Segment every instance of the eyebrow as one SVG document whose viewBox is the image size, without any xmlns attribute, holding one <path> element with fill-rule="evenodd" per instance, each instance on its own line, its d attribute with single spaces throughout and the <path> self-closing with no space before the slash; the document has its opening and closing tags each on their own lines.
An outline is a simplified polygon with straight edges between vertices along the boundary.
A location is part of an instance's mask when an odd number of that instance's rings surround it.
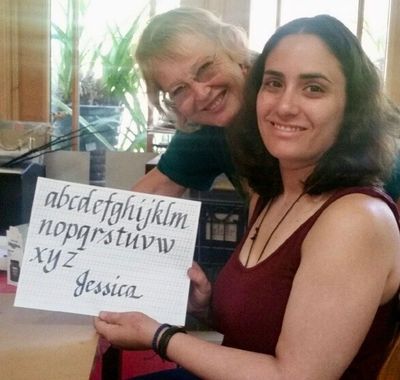
<svg viewBox="0 0 400 380">
<path fill-rule="evenodd" d="M 333 82 L 324 75 L 320 73 L 316 72 L 315 73 L 311 72 L 312 73 L 308 73 L 300 74 L 300 79 L 321 79 L 325 80 L 330 83 L 332 83 Z M 272 75 L 277 77 L 282 78 L 284 77 L 283 73 L 280 72 L 275 70 L 265 70 L 264 73 L 264 75 Z"/>
</svg>

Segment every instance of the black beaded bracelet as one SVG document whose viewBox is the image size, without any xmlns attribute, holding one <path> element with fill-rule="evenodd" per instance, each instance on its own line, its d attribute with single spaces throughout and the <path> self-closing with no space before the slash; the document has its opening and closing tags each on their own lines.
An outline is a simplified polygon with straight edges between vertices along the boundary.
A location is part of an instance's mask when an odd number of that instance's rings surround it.
<svg viewBox="0 0 400 380">
<path fill-rule="evenodd" d="M 161 336 L 161 337 L 158 342 L 156 352 L 161 358 L 165 360 L 169 360 L 166 353 L 169 342 L 172 336 L 176 334 L 177 333 L 187 333 L 185 329 L 182 327 L 175 326 L 171 326 L 167 328 L 166 328 Z"/>
<path fill-rule="evenodd" d="M 163 330 L 168 328 L 172 326 L 169 324 L 163 323 L 165 324 L 161 324 L 157 329 L 153 337 L 152 342 L 152 348 L 157 354 L 158 352 L 158 341 L 160 334 Z"/>
</svg>

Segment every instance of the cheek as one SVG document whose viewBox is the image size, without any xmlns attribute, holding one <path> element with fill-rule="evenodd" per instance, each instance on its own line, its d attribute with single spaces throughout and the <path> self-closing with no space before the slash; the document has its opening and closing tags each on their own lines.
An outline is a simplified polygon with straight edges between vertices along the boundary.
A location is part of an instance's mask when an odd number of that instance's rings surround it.
<svg viewBox="0 0 400 380">
<path fill-rule="evenodd" d="M 326 114 L 321 116 L 319 124 L 324 126 L 325 133 L 331 140 L 333 144 L 340 130 L 342 124 L 344 111 L 343 107 L 333 107 L 330 112 Z"/>
<path fill-rule="evenodd" d="M 264 97 L 260 96 L 260 94 L 257 98 L 256 105 L 257 118 L 258 128 L 263 142 L 267 147 L 268 139 L 268 130 L 267 121 L 265 120 L 265 116 L 268 112 L 268 105 L 264 98 Z"/>
<path fill-rule="evenodd" d="M 245 80 L 244 76 L 239 72 L 234 72 L 228 77 L 225 76 L 225 81 L 221 81 L 220 84 L 221 86 L 225 86 L 227 87 L 230 94 L 231 94 L 241 102 L 243 101 L 244 92 Z"/>
<path fill-rule="evenodd" d="M 261 121 L 262 123 L 263 118 L 269 113 L 272 106 L 272 101 L 271 97 L 262 92 L 259 92 L 257 96 L 256 102 L 256 106 L 257 118 L 260 124 Z"/>
</svg>

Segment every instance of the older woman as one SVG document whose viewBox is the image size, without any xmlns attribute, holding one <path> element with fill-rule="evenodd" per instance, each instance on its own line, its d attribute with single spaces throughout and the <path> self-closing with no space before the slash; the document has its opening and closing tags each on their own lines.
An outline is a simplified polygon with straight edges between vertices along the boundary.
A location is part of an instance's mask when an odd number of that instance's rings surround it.
<svg viewBox="0 0 400 380">
<path fill-rule="evenodd" d="M 202 190 L 208 190 L 216 177 L 223 173 L 237 186 L 239 186 L 226 142 L 224 127 L 232 123 L 243 102 L 243 88 L 246 74 L 250 65 L 250 53 L 244 31 L 237 27 L 223 22 L 212 13 L 200 8 L 184 8 L 175 9 L 156 16 L 150 20 L 143 33 L 136 49 L 135 55 L 143 74 L 150 102 L 162 113 L 168 113 L 173 119 L 178 130 L 156 168 L 136 183 L 133 190 L 166 195 L 181 196 L 187 187 Z"/>
</svg>

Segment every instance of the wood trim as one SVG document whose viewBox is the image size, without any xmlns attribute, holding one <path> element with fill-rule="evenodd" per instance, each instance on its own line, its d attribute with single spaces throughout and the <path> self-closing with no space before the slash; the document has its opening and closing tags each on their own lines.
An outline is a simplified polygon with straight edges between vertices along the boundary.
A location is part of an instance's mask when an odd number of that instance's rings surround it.
<svg viewBox="0 0 400 380">
<path fill-rule="evenodd" d="M 49 43 L 50 39 L 49 30 L 50 23 L 49 0 L 1 0 L 0 5 L 0 39 L 1 43 L 0 52 L 0 77 L 2 85 L 0 89 L 0 117 L 4 119 L 28 121 L 49 121 L 49 101 L 50 97 L 49 72 L 50 61 L 49 56 Z"/>
<path fill-rule="evenodd" d="M 4 0 L 0 2 L 0 80 L 2 85 L 0 87 L 0 118 L 8 120 L 15 119 L 18 117 L 18 70 L 14 69 L 18 67 L 18 38 L 16 21 L 17 19 L 17 12 L 16 3 L 12 0 Z"/>
<path fill-rule="evenodd" d="M 18 5 L 18 54 L 19 84 L 18 88 L 19 96 L 19 120 L 44 121 L 49 121 L 50 107 L 50 32 L 50 0 L 14 0 Z"/>
<path fill-rule="evenodd" d="M 390 351 L 387 357 L 383 366 L 380 371 L 378 376 L 378 380 L 394 380 L 399 379 L 400 369 L 400 333 L 398 332 Z"/>
</svg>

